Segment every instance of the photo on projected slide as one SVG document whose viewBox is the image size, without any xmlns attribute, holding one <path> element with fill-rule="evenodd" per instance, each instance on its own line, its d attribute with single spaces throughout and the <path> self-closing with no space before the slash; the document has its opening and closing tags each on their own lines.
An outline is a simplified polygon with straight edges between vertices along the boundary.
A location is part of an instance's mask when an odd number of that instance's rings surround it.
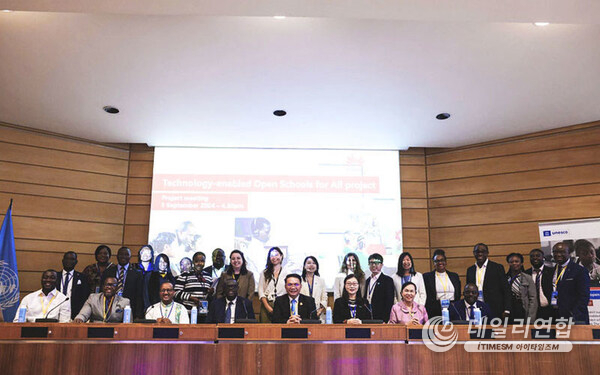
<svg viewBox="0 0 600 375">
<path fill-rule="evenodd" d="M 249 267 L 257 279 L 266 266 L 268 249 L 276 245 L 284 251 L 283 271 L 301 273 L 304 257 L 314 255 L 320 263 L 320 273 L 330 289 L 345 257 L 348 252 L 357 252 L 363 270 L 368 270 L 367 259 L 371 253 L 381 253 L 388 273 L 394 272 L 398 256 L 402 251 L 402 229 L 400 199 L 399 155 L 397 151 L 317 150 L 163 148 L 158 146 L 155 151 L 149 242 L 154 245 L 156 253 L 166 253 L 170 258 L 173 270 L 178 273 L 179 261 L 184 257 L 191 257 L 196 250 L 207 254 L 207 266 L 211 264 L 211 253 L 216 248 L 223 248 L 228 255 L 233 248 L 243 251 Z"/>
</svg>

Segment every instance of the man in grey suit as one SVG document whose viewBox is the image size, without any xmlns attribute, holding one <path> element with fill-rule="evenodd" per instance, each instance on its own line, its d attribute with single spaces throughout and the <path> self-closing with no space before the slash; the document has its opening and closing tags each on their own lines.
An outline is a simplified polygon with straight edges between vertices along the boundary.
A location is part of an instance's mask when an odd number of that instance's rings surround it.
<svg viewBox="0 0 600 375">
<path fill-rule="evenodd" d="M 117 323 L 123 321 L 123 315 L 125 307 L 131 304 L 129 299 L 116 295 L 117 283 L 117 279 L 112 277 L 107 277 L 104 281 L 102 293 L 95 293 L 90 295 L 79 313 L 73 321 L 80 323 L 89 321 L 94 322 L 104 322 Z"/>
</svg>

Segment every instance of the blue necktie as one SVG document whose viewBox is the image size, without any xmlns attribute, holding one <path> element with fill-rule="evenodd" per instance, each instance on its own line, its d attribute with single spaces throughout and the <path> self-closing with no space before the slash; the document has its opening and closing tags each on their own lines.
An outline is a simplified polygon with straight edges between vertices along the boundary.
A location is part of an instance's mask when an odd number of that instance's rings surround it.
<svg viewBox="0 0 600 375">
<path fill-rule="evenodd" d="M 469 308 L 469 320 L 473 321 L 474 319 L 474 308 L 475 307 L 471 306 Z"/>
<path fill-rule="evenodd" d="M 292 300 L 291 303 L 291 314 L 293 315 L 297 315 L 296 310 L 296 300 Z"/>
<path fill-rule="evenodd" d="M 229 324 L 231 321 L 231 310 L 233 303 L 234 302 L 229 302 L 226 310 L 225 319 L 225 323 Z"/>
</svg>

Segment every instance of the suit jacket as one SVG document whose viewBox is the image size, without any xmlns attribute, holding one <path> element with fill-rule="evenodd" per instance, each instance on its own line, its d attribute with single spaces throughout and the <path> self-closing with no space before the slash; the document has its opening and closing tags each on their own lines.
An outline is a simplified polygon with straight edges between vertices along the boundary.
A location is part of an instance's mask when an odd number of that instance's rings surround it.
<svg viewBox="0 0 600 375">
<path fill-rule="evenodd" d="M 546 266 L 544 266 L 541 277 L 541 283 L 542 291 L 547 300 L 550 305 L 551 302 L 551 298 L 553 290 L 553 275 L 555 271 L 555 268 Z M 533 278 L 533 269 L 529 268 L 524 272 L 532 276 L 534 284 L 535 282 L 535 278 Z M 538 295 L 538 310 L 539 308 L 539 297 Z"/>
<path fill-rule="evenodd" d="M 290 301 L 289 296 L 286 294 L 276 298 L 274 302 L 274 307 L 272 319 L 272 323 L 286 323 L 290 317 L 291 314 L 290 309 Z M 311 320 L 311 313 L 313 318 L 317 318 L 314 316 L 316 308 L 314 298 L 300 294 L 299 294 L 297 307 L 298 313 L 303 320 Z"/>
<path fill-rule="evenodd" d="M 226 308 L 228 301 L 224 298 L 218 298 L 209 304 L 209 312 L 206 321 L 208 323 L 225 323 Z M 255 319 L 255 317 L 251 301 L 238 295 L 237 295 L 235 309 L 235 322 L 239 319 Z"/>
<path fill-rule="evenodd" d="M 450 320 L 469 320 L 467 316 L 466 309 L 466 303 L 463 299 L 456 301 L 452 302 L 449 309 L 450 316 Z M 496 317 L 488 305 L 484 302 L 476 301 L 475 304 L 481 311 L 482 318 L 487 316 L 488 322 L 492 319 Z"/>
<path fill-rule="evenodd" d="M 530 318 L 532 322 L 535 320 L 538 308 L 538 299 L 536 287 L 535 282 L 530 275 L 524 272 L 520 272 L 518 276 L 520 283 L 520 291 L 522 306 L 525 313 L 525 318 Z M 507 279 L 511 275 L 507 274 Z M 512 306 L 510 307 L 514 308 L 517 306 Z M 511 288 L 512 291 L 512 285 Z"/>
<path fill-rule="evenodd" d="M 435 271 L 431 271 L 423 274 L 424 283 L 427 297 L 425 304 L 426 310 L 430 319 L 437 316 L 441 316 L 441 302 L 437 299 L 436 280 Z M 448 277 L 454 288 L 454 297 L 453 301 L 460 301 L 462 291 L 460 278 L 457 273 L 446 271 Z"/>
<path fill-rule="evenodd" d="M 75 317 L 80 311 L 90 294 L 89 286 L 87 282 L 87 278 L 81 273 L 74 270 L 73 273 L 73 278 L 68 282 L 71 286 L 71 294 L 70 298 L 71 310 L 71 319 L 74 319 Z M 60 271 L 56 286 L 57 290 L 63 292 L 61 289 L 62 287 L 62 271 Z"/>
<path fill-rule="evenodd" d="M 103 312 L 104 310 L 103 293 L 92 293 L 89 297 L 75 319 L 81 319 L 85 322 L 89 321 L 94 322 L 103 322 Z M 126 298 L 115 295 L 115 299 L 113 302 L 110 313 L 107 318 L 107 322 L 115 323 L 119 323 L 123 322 L 123 318 L 124 308 L 128 305 L 130 305 L 130 301 Z"/>
<path fill-rule="evenodd" d="M 145 308 L 144 310 L 143 292 L 144 282 L 142 272 L 136 269 L 130 264 L 128 270 L 125 274 L 125 279 L 123 289 L 122 296 L 130 300 L 133 318 L 144 318 Z M 112 277 L 117 278 L 119 265 L 106 270 L 104 274 L 104 278 Z"/>
<path fill-rule="evenodd" d="M 506 278 L 506 274 L 503 266 L 488 259 L 488 263 L 483 282 L 483 292 L 484 302 L 489 305 L 495 316 L 500 317 L 504 311 L 511 311 L 511 296 L 510 287 Z M 476 265 L 473 265 L 467 269 L 467 283 L 476 283 Z"/>
<path fill-rule="evenodd" d="M 333 323 L 344 323 L 345 320 L 351 319 L 350 309 L 348 305 L 348 301 L 341 297 L 336 299 L 334 303 L 333 316 Z M 363 320 L 367 320 L 372 319 L 371 313 L 368 309 L 364 303 L 361 305 L 357 305 L 356 314 L 356 318 Z"/>
<path fill-rule="evenodd" d="M 377 279 L 372 295 L 371 304 L 373 319 L 382 320 L 387 323 L 390 317 L 391 310 L 394 303 L 395 289 L 393 279 L 385 274 L 381 273 Z M 364 301 L 367 301 L 368 290 L 371 277 L 368 277 L 365 282 L 365 290 L 363 294 Z"/>
<path fill-rule="evenodd" d="M 238 295 L 252 301 L 254 297 L 256 288 L 255 279 L 253 274 L 250 270 L 244 275 L 240 274 L 238 280 Z M 221 298 L 225 297 L 225 283 L 228 279 L 232 279 L 234 277 L 224 272 L 219 279 L 216 289 L 216 297 Z"/>
<path fill-rule="evenodd" d="M 588 305 L 590 297 L 590 280 L 588 271 L 581 266 L 576 264 L 571 259 L 562 277 L 557 286 L 558 298 L 558 313 L 559 317 L 564 318 L 572 317 L 574 321 L 579 321 L 589 325 L 589 320 Z"/>
</svg>

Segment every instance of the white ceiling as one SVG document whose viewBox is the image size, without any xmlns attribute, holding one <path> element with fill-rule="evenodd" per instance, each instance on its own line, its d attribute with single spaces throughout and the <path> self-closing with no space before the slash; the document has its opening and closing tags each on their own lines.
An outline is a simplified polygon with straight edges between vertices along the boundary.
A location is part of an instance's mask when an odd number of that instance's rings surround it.
<svg viewBox="0 0 600 375">
<path fill-rule="evenodd" d="M 199 1 L 171 0 L 154 1 L 80 0 L 0 0 L 0 9 L 18 10 L 12 13 L 0 13 L 0 121 L 106 142 L 126 142 L 181 146 L 403 149 L 410 147 L 452 147 L 600 119 L 600 0 L 553 1 L 409 0 Z M 101 110 L 104 105 L 115 105 L 122 113 L 110 116 Z M 434 116 L 442 111 L 452 113 L 450 120 L 438 121 Z M 289 114 L 281 119 L 271 115 L 274 109 L 285 109 Z M 533 21 L 552 21 L 548 27 L 532 26 Z M 279 21 L 271 16 L 284 14 L 289 17 Z"/>
</svg>

